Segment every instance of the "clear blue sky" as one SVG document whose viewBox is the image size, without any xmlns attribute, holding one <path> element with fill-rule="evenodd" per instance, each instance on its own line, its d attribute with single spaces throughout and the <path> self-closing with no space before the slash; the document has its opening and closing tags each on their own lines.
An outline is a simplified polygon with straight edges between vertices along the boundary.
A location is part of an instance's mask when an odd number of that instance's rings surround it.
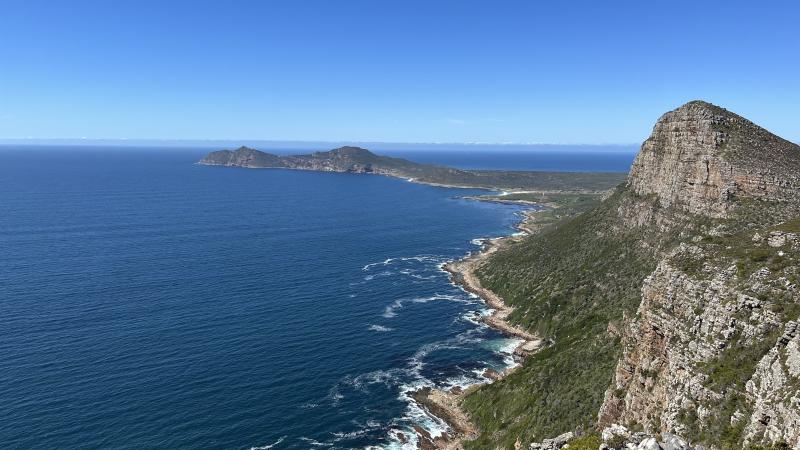
<svg viewBox="0 0 800 450">
<path fill-rule="evenodd" d="M 678 1 L 663 2 L 411 1 L 73 1 L 0 0 L 0 138 L 57 138 L 259 139 L 424 142 L 478 142 L 633 143 L 645 139 L 658 115 L 691 99 L 706 99 L 741 114 L 797 143 L 800 135 L 800 2 Z"/>
</svg>

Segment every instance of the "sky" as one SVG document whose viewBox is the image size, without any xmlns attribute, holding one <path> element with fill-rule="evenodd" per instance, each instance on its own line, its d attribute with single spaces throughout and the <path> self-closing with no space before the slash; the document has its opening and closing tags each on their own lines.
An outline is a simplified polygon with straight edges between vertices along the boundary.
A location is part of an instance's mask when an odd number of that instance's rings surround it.
<svg viewBox="0 0 800 450">
<path fill-rule="evenodd" d="M 587 1 L 583 2 L 386 0 L 186 1 L 0 0 L 0 138 L 187 139 L 246 139 L 320 141 L 574 143 L 597 144 L 642 142 L 660 115 L 692 99 L 704 99 L 742 115 L 786 138 L 800 143 L 800 1 L 776 1 Z"/>
</svg>

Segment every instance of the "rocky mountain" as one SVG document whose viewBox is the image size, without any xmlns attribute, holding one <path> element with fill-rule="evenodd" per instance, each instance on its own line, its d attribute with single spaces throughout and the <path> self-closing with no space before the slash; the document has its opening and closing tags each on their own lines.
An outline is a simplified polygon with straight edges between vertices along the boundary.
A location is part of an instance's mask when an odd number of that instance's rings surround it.
<svg viewBox="0 0 800 450">
<path fill-rule="evenodd" d="M 200 160 L 198 164 L 250 168 L 276 168 L 385 175 L 407 179 L 422 183 L 447 185 L 461 187 L 478 187 L 508 189 L 532 189 L 546 191 L 585 191 L 596 192 L 610 189 L 624 180 L 624 174 L 614 173 L 571 173 L 559 172 L 468 170 L 462 170 L 444 166 L 418 163 L 404 159 L 378 155 L 360 147 L 347 146 L 327 151 L 323 151 L 300 155 L 280 156 L 245 147 L 234 150 L 213 151 Z"/>
<path fill-rule="evenodd" d="M 645 429 L 676 432 L 728 447 L 753 444 L 784 442 L 800 447 L 800 337 L 797 320 L 800 313 L 798 215 L 800 199 L 800 147 L 771 134 L 743 118 L 708 103 L 692 102 L 661 117 L 637 158 L 627 183 L 638 195 L 655 195 L 665 214 L 674 207 L 698 216 L 720 219 L 716 227 L 682 242 L 663 256 L 655 270 L 642 283 L 642 302 L 622 333 L 624 350 L 600 412 L 600 423 L 640 423 Z"/>
<path fill-rule="evenodd" d="M 800 449 L 800 211 L 800 146 L 778 137 L 735 114 L 707 102 L 693 101 L 661 117 L 640 150 L 627 181 L 597 208 L 497 252 L 479 272 L 482 284 L 499 294 L 516 309 L 510 319 L 551 342 L 548 347 L 526 360 L 520 368 L 502 380 L 480 388 L 465 399 L 464 406 L 483 433 L 470 448 L 516 448 L 569 432 L 586 437 L 617 424 L 655 436 L 648 446 L 660 449 L 658 436 L 679 435 L 691 446 L 722 449 L 761 446 Z"/>
<path fill-rule="evenodd" d="M 723 217 L 738 204 L 737 198 L 783 201 L 795 201 L 800 184 L 800 162 L 797 145 L 778 137 L 737 115 L 705 102 L 694 101 L 662 116 L 655 125 L 652 135 L 645 141 L 632 167 L 629 182 L 632 191 L 640 195 L 656 194 L 664 207 L 674 206 L 695 214 L 711 217 Z"/>
</svg>

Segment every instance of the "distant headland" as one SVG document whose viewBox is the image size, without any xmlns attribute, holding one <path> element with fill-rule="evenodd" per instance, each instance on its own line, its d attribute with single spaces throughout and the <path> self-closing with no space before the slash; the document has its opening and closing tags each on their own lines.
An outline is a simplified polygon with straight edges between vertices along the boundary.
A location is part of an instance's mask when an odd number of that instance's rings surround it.
<svg viewBox="0 0 800 450">
<path fill-rule="evenodd" d="M 463 170 L 445 166 L 418 163 L 404 159 L 378 155 L 364 148 L 352 146 L 345 146 L 331 150 L 299 155 L 281 156 L 243 146 L 235 150 L 223 150 L 211 152 L 199 161 L 199 164 L 221 166 L 249 168 L 273 168 L 383 175 L 406 179 L 410 181 L 434 185 L 468 188 L 483 188 L 509 190 L 529 190 L 545 192 L 581 192 L 594 193 L 607 190 L 617 185 L 625 180 L 626 174 L 605 172 L 580 173 L 531 171 Z"/>
</svg>

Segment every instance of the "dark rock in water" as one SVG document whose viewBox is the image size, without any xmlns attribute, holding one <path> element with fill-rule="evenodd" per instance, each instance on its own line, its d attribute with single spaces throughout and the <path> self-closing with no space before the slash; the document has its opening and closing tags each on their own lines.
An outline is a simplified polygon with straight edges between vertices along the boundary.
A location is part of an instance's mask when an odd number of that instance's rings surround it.
<svg viewBox="0 0 800 450">
<path fill-rule="evenodd" d="M 483 375 L 483 376 L 492 380 L 498 380 L 503 377 L 502 376 L 498 371 L 488 368 L 484 370 Z"/>
<path fill-rule="evenodd" d="M 395 435 L 402 445 L 403 444 L 408 443 L 409 440 L 408 439 L 405 435 L 404 433 L 398 431 Z"/>
<path fill-rule="evenodd" d="M 433 438 L 428 431 L 419 426 L 415 425 L 413 427 L 414 431 L 418 434 L 418 448 L 421 450 L 436 450 L 437 448 Z"/>
</svg>

